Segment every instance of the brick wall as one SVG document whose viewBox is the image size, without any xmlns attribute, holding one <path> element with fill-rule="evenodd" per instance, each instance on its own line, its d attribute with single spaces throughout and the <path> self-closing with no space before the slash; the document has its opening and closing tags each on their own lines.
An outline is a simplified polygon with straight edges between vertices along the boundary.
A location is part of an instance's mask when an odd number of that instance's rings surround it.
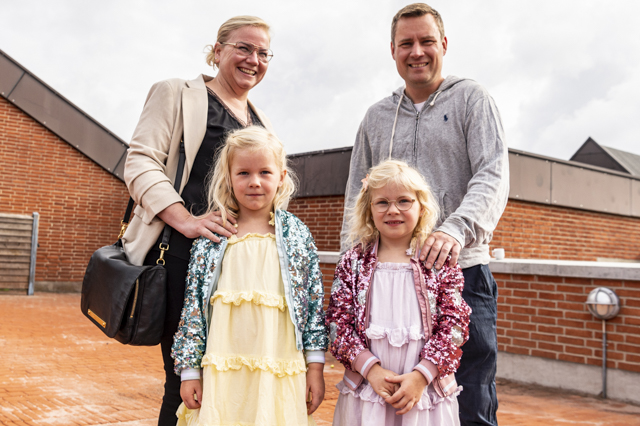
<svg viewBox="0 0 640 426">
<path fill-rule="evenodd" d="M 599 258 L 610 258 L 640 260 L 640 218 L 621 216 L 539 204 L 510 199 L 503 215 L 494 234 L 491 246 L 504 248 L 508 258 L 574 260 L 595 261 Z"/>
<path fill-rule="evenodd" d="M 323 275 L 324 293 L 324 302 L 325 310 L 328 306 L 331 293 L 331 287 L 333 282 L 335 269 L 336 269 L 336 265 L 331 263 L 321 263 L 320 268 Z"/>
<path fill-rule="evenodd" d="M 496 230 L 491 244 L 491 248 L 500 247 L 505 248 L 507 257 L 529 259 L 553 259 L 595 261 L 599 258 L 610 258 L 640 260 L 640 218 L 635 218 L 532 203 L 510 199 Z M 298 198 L 292 201 L 289 210 L 310 227 L 320 251 L 339 251 L 339 235 L 341 227 L 344 202 L 342 196 Z"/>
<path fill-rule="evenodd" d="M 119 224 L 128 199 L 128 194 L 124 183 L 116 178 L 4 99 L 0 98 L 0 187 L 0 212 L 20 214 L 40 213 L 39 234 L 39 246 L 37 254 L 36 281 L 64 285 L 81 282 L 90 254 L 99 247 L 114 242 L 119 230 Z"/>
<path fill-rule="evenodd" d="M 319 250 L 324 251 L 339 251 L 340 239 L 340 234 L 344 205 L 344 196 L 339 195 L 337 196 L 309 197 L 293 199 L 290 204 L 288 210 L 300 218 L 310 229 L 313 235 Z"/>
<path fill-rule="evenodd" d="M 607 322 L 607 349 L 608 367 L 631 371 L 640 372 L 640 281 L 625 281 L 510 274 L 494 274 L 499 287 L 498 310 L 498 336 L 499 350 L 517 354 L 528 355 L 597 366 L 602 365 L 602 322 L 591 315 L 585 304 L 588 293 L 596 287 L 604 286 L 613 289 L 621 299 L 621 309 L 618 316 Z"/>
</svg>

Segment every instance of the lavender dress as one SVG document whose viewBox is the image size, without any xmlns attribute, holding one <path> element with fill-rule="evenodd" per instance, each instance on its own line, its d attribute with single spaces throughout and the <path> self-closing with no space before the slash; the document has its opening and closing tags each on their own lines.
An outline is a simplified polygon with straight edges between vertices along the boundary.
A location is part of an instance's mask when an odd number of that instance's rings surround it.
<svg viewBox="0 0 640 426">
<path fill-rule="evenodd" d="M 425 339 L 420 308 L 415 290 L 413 272 L 410 264 L 398 263 L 378 263 L 371 286 L 370 315 L 369 328 L 365 331 L 369 339 L 371 352 L 380 359 L 382 367 L 400 374 L 410 373 L 420 360 L 419 355 L 425 343 Z M 340 394 L 335 410 L 333 422 L 333 426 L 379 426 L 383 425 L 422 426 L 440 426 L 459 425 L 457 395 L 461 388 L 453 394 L 444 398 L 437 395 L 432 385 L 426 387 L 419 402 L 407 413 L 401 416 L 395 414 L 397 410 L 387 403 L 376 393 L 365 379 L 362 384 L 354 391 L 350 389 L 342 382 L 337 384 Z"/>
</svg>

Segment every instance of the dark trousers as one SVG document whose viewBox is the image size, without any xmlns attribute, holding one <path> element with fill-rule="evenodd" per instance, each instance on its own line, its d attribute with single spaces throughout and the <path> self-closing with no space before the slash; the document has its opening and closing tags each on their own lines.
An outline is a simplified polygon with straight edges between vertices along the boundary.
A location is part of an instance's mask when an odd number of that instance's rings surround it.
<svg viewBox="0 0 640 426">
<path fill-rule="evenodd" d="M 472 309 L 469 328 L 469 339 L 462 348 L 463 353 L 459 369 L 456 374 L 456 378 L 459 384 L 463 386 L 463 390 L 458 397 L 460 412 L 460 422 L 462 426 L 481 425 L 497 425 L 496 413 L 498 406 L 496 392 L 495 379 L 497 360 L 497 285 L 487 265 L 477 265 L 463 270 L 465 282 L 463 293 L 463 298 Z"/>
<path fill-rule="evenodd" d="M 176 412 L 181 402 L 180 391 L 181 380 L 179 375 L 175 374 L 173 370 L 173 360 L 171 356 L 171 347 L 173 343 L 173 338 L 179 322 L 184 299 L 185 283 L 189 261 L 165 253 L 165 266 L 167 273 L 167 301 L 165 322 L 163 336 L 161 342 L 161 350 L 164 364 L 165 376 L 164 394 L 158 422 L 158 426 L 175 426 L 177 421 Z M 150 251 L 145 260 L 145 264 L 155 264 L 159 256 L 159 251 L 154 249 Z"/>
</svg>

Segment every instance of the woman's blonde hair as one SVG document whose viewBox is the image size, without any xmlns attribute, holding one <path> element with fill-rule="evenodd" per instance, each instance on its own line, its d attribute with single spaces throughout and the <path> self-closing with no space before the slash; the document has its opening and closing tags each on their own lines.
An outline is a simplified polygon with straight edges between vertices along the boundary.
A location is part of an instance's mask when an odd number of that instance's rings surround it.
<svg viewBox="0 0 640 426">
<path fill-rule="evenodd" d="M 218 31 L 216 43 L 221 43 L 228 42 L 232 32 L 240 28 L 247 26 L 251 26 L 261 28 L 269 35 L 270 27 L 265 21 L 258 17 L 245 15 L 232 17 L 221 25 Z M 206 57 L 206 63 L 214 68 L 218 67 L 215 63 L 215 45 L 205 45 Z"/>
<path fill-rule="evenodd" d="M 250 126 L 229 133 L 223 146 L 219 152 L 215 165 L 209 175 L 207 192 L 208 206 L 207 214 L 213 211 L 220 211 L 225 222 L 228 212 L 233 218 L 238 218 L 239 204 L 233 192 L 230 170 L 234 155 L 237 150 L 248 150 L 252 152 L 265 151 L 273 154 L 276 165 L 281 172 L 286 171 L 284 181 L 277 191 L 273 203 L 273 209 L 286 209 L 290 199 L 295 190 L 295 177 L 288 166 L 287 158 L 281 141 L 272 133 L 260 126 Z"/>
<path fill-rule="evenodd" d="M 392 160 L 387 160 L 370 169 L 366 183 L 361 190 L 351 213 L 349 239 L 350 245 L 361 244 L 365 247 L 375 241 L 378 237 L 379 233 L 374 224 L 371 211 L 372 190 L 381 188 L 389 184 L 396 184 L 410 191 L 414 191 L 420 207 L 421 214 L 413 234 L 416 239 L 412 247 L 423 242 L 428 236 L 436 225 L 440 212 L 439 206 L 429 186 L 419 172 L 402 161 Z"/>
</svg>

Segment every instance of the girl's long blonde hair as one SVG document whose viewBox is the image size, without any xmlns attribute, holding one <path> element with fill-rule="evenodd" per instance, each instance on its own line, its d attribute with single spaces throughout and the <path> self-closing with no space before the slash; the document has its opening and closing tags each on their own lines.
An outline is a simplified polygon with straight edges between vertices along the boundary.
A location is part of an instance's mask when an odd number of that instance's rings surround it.
<svg viewBox="0 0 640 426">
<path fill-rule="evenodd" d="M 250 126 L 229 133 L 218 155 L 215 166 L 209 174 L 207 194 L 208 206 L 207 214 L 213 211 L 220 211 L 224 221 L 227 221 L 227 212 L 234 218 L 238 218 L 239 205 L 232 188 L 230 169 L 235 151 L 240 150 L 248 150 L 252 152 L 262 151 L 272 152 L 276 164 L 280 172 L 287 171 L 283 183 L 277 190 L 273 203 L 273 209 L 286 209 L 290 199 L 295 190 L 295 177 L 288 166 L 287 158 L 282 142 L 272 133 L 260 126 Z"/>
<path fill-rule="evenodd" d="M 416 199 L 419 204 L 421 213 L 413 235 L 417 244 L 421 244 L 428 236 L 436 225 L 440 212 L 439 205 L 426 181 L 419 172 L 402 161 L 394 160 L 387 160 L 370 169 L 366 182 L 359 194 L 350 216 L 350 229 L 348 238 L 350 245 L 360 244 L 364 247 L 374 242 L 378 237 L 379 233 L 374 224 L 371 211 L 372 190 L 381 188 L 391 183 L 396 184 L 416 193 Z"/>
</svg>

